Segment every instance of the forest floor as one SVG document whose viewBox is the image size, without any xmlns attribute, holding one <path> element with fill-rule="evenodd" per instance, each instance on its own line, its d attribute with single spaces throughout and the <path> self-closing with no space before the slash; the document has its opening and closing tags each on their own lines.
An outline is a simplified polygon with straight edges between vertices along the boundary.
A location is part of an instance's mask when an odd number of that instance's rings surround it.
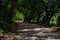
<svg viewBox="0 0 60 40">
<path fill-rule="evenodd" d="M 18 26 L 15 28 L 19 30 L 14 30 L 14 32 L 5 33 L 5 34 L 0 33 L 0 40 L 60 40 L 60 33 L 59 35 L 60 31 L 60 28 L 58 27 L 52 26 L 54 27 L 49 28 L 49 27 L 42 26 L 34 24 L 32 24 L 24 22 L 19 22 L 15 25 Z"/>
</svg>

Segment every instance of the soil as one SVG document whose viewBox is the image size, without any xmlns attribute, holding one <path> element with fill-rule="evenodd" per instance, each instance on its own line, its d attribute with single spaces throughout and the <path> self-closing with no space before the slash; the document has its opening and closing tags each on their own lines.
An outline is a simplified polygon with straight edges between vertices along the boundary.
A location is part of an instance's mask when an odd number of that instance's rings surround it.
<svg viewBox="0 0 60 40">
<path fill-rule="evenodd" d="M 0 33 L 0 40 L 60 40 L 60 33 L 59 35 L 60 31 L 60 28 L 58 27 L 54 27 L 56 26 L 51 27 L 51 28 L 38 25 L 34 24 L 27 23 L 25 22 L 21 22 L 20 24 L 20 22 L 15 25 L 17 26 L 13 28 L 16 28 L 12 31 L 14 32 L 2 33 Z"/>
</svg>

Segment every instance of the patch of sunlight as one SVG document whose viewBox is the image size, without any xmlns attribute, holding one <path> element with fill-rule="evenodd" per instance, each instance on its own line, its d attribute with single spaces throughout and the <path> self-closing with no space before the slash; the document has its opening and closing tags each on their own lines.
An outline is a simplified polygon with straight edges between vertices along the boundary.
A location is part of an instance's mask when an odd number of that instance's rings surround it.
<svg viewBox="0 0 60 40">
<path fill-rule="evenodd" d="M 52 24 L 52 21 L 48 22 L 51 24 Z"/>
<path fill-rule="evenodd" d="M 57 24 L 57 19 L 59 15 L 57 14 L 59 13 L 55 13 L 55 14 L 51 19 L 49 23 L 55 25 Z"/>
<path fill-rule="evenodd" d="M 24 14 L 22 12 L 16 11 L 16 14 L 17 20 L 18 18 L 23 20 L 24 18 Z"/>
<path fill-rule="evenodd" d="M 32 30 L 38 31 L 42 30 L 42 28 L 35 28 Z"/>
<path fill-rule="evenodd" d="M 57 24 L 57 21 L 54 21 L 53 24 Z"/>
<path fill-rule="evenodd" d="M 30 21 L 33 22 L 33 19 Z"/>
<path fill-rule="evenodd" d="M 55 20 L 52 21 L 52 19 L 49 23 L 53 25 L 56 25 L 57 23 L 57 21 Z"/>
</svg>

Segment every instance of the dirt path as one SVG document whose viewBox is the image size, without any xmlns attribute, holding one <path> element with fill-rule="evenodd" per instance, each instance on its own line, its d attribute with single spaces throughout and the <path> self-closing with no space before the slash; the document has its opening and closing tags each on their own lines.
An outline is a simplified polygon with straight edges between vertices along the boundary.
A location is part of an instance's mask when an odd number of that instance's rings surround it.
<svg viewBox="0 0 60 40">
<path fill-rule="evenodd" d="M 56 27 L 49 28 L 43 27 L 35 24 L 25 23 L 27 22 L 21 23 L 20 22 L 16 24 L 19 24 L 17 26 L 19 27 L 18 30 L 14 30 L 14 31 L 15 32 L 11 33 L 4 34 L 4 38 L 3 36 L 1 40 L 60 40 L 60 33 L 59 35 L 60 28 Z M 56 31 L 59 30 L 58 32 Z"/>
</svg>

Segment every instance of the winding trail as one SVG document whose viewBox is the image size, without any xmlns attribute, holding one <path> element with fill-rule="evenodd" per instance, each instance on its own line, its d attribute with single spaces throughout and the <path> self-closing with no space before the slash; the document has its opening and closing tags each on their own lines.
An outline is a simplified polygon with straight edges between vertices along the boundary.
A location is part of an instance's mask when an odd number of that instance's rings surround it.
<svg viewBox="0 0 60 40">
<path fill-rule="evenodd" d="M 60 29 L 59 27 L 52 27 L 50 28 L 38 25 L 25 22 L 16 22 L 16 24 L 14 25 L 16 25 L 15 29 L 13 33 L 13 36 L 10 37 L 13 37 L 9 39 L 12 40 L 60 40 L 60 33 L 59 35 L 60 31 L 59 33 Z M 56 31 L 59 30 L 58 32 Z M 3 39 L 6 40 L 8 39 Z M 12 35 L 12 34 L 11 33 L 11 35 Z"/>
</svg>

